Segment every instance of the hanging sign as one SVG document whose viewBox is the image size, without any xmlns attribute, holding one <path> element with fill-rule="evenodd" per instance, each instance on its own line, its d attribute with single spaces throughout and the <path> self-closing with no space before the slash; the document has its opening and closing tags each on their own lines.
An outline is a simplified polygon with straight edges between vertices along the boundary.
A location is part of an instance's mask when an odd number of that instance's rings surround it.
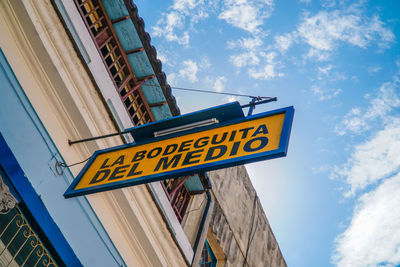
<svg viewBox="0 0 400 267">
<path fill-rule="evenodd" d="M 293 106 L 281 109 L 245 117 L 222 123 L 178 133 L 156 138 L 139 143 L 134 143 L 108 149 L 96 151 L 83 169 L 68 189 L 64 195 L 66 198 L 151 182 L 238 165 L 285 156 L 287 149 L 294 111 Z"/>
</svg>

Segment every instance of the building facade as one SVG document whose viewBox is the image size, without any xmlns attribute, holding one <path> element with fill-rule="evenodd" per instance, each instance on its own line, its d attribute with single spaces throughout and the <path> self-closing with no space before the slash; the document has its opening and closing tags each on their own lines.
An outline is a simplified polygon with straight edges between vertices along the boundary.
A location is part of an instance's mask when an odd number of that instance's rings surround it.
<svg viewBox="0 0 400 267">
<path fill-rule="evenodd" d="M 0 172 L 0 266 L 130 266 L 224 266 L 241 266 L 244 262 L 249 266 L 286 266 L 260 205 L 256 206 L 258 223 L 257 232 L 264 228 L 265 240 L 258 233 L 249 249 L 245 247 L 247 230 L 237 236 L 236 231 L 242 231 L 235 223 L 238 218 L 230 216 L 232 211 L 223 205 L 228 188 L 218 181 L 230 178 L 214 175 L 200 174 L 68 199 L 62 195 L 94 151 L 135 141 L 128 135 L 120 135 L 71 145 L 68 141 L 118 132 L 128 128 L 178 115 L 179 111 L 149 37 L 135 5 L 131 1 L 115 0 L 54 0 L 50 1 L 0 0 Z M 255 243 L 264 245 L 267 250 L 253 250 Z M 221 227 L 228 227 L 231 232 L 219 232 Z M 242 167 L 240 175 L 250 182 Z M 227 226 L 221 226 L 223 212 Z M 255 192 L 243 194 L 247 200 Z M 235 250 L 233 243 L 227 239 L 238 241 Z"/>
<path fill-rule="evenodd" d="M 208 173 L 213 184 L 213 198 L 215 201 L 212 213 L 207 236 L 207 240 L 210 246 L 214 248 L 216 257 L 221 266 L 266 266 L 275 267 L 286 266 L 286 264 L 257 195 L 244 166 L 233 167 L 214 171 Z"/>
</svg>

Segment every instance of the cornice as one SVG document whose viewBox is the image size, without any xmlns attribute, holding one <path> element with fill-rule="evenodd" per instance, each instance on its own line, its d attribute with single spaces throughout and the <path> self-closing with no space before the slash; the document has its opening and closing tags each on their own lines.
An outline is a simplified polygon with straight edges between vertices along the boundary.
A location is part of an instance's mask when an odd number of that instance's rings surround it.
<svg viewBox="0 0 400 267">
<path fill-rule="evenodd" d="M 160 85 L 167 100 L 167 102 L 173 116 L 177 116 L 180 115 L 180 111 L 177 105 L 176 100 L 172 93 L 170 85 L 167 82 L 166 74 L 162 70 L 162 63 L 157 57 L 157 52 L 155 47 L 151 43 L 151 38 L 149 34 L 145 30 L 145 24 L 142 18 L 138 15 L 138 11 L 137 7 L 132 0 L 124 0 L 128 10 L 131 19 L 140 38 L 148 58 L 152 66 Z"/>
</svg>

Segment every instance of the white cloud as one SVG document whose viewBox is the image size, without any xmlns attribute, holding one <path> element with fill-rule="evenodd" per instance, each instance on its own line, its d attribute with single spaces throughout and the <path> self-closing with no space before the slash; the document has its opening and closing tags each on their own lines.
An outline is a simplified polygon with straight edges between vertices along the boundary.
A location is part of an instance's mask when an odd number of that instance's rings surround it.
<svg viewBox="0 0 400 267">
<path fill-rule="evenodd" d="M 228 23 L 236 27 L 244 30 L 249 32 L 253 34 L 261 32 L 261 27 L 264 23 L 264 19 L 268 18 L 270 16 L 273 9 L 273 0 L 253 0 L 249 1 L 243 0 L 224 0 L 224 6 L 223 11 L 219 14 L 218 18 L 224 20 Z"/>
<path fill-rule="evenodd" d="M 171 73 L 167 75 L 167 80 L 170 85 L 174 85 L 176 84 L 177 74 L 175 73 Z"/>
<path fill-rule="evenodd" d="M 332 167 L 329 165 L 319 165 L 321 166 L 313 167 L 311 169 L 312 173 L 315 174 L 324 173 L 330 171 L 331 171 Z"/>
<path fill-rule="evenodd" d="M 277 70 L 277 66 L 281 64 L 280 62 L 276 61 L 277 53 L 275 52 L 267 52 L 268 50 L 263 47 L 263 43 L 260 39 L 255 37 L 256 38 L 244 38 L 237 41 L 229 41 L 227 45 L 228 49 L 239 49 L 245 52 L 235 54 L 230 56 L 230 62 L 235 66 L 239 68 L 250 67 L 248 70 L 249 76 L 255 79 L 263 80 L 267 80 L 272 78 L 285 76 L 285 75 Z"/>
<path fill-rule="evenodd" d="M 223 76 L 220 76 L 216 78 L 214 83 L 213 87 L 216 92 L 222 92 L 225 88 L 225 84 L 227 80 L 227 78 Z"/>
<path fill-rule="evenodd" d="M 316 14 L 305 13 L 300 23 L 295 30 L 289 33 L 274 36 L 275 41 L 274 48 L 284 53 L 295 43 L 304 43 L 308 45 L 308 51 L 304 56 L 305 59 L 314 59 L 321 62 L 329 60 L 340 45 L 347 44 L 361 48 L 365 48 L 373 42 L 380 48 L 379 51 L 390 46 L 394 41 L 395 37 L 392 31 L 385 26 L 378 16 L 369 17 L 363 13 L 358 3 L 346 7 L 343 0 L 339 5 L 335 1 L 325 2 L 330 8 L 339 6 L 343 8 L 329 11 L 321 11 Z"/>
<path fill-rule="evenodd" d="M 388 48 L 390 43 L 394 42 L 395 36 L 391 30 L 387 29 L 384 27 L 384 23 L 378 18 L 380 17 L 374 16 L 372 22 L 368 30 L 367 29 L 367 34 L 378 34 L 381 39 L 381 40 L 378 44 L 378 46 L 382 48 Z M 369 36 L 368 36 L 368 38 L 374 38 Z"/>
<path fill-rule="evenodd" d="M 157 53 L 157 57 L 163 64 L 167 64 L 168 60 L 168 57 L 163 53 L 159 51 L 161 50 L 158 50 Z"/>
<path fill-rule="evenodd" d="M 278 77 L 282 77 L 285 75 L 277 70 L 277 66 L 280 62 L 275 61 L 276 53 L 274 52 L 267 53 L 263 52 L 258 53 L 262 59 L 263 57 L 263 61 L 265 65 L 260 67 L 253 67 L 249 69 L 249 74 L 252 78 L 262 80 L 266 80 Z"/>
<path fill-rule="evenodd" d="M 255 37 L 253 38 L 243 38 L 239 40 L 232 41 L 228 41 L 227 45 L 228 49 L 237 49 L 242 50 L 245 52 L 235 54 L 230 56 L 230 62 L 235 66 L 240 68 L 248 66 L 252 66 L 256 65 L 260 63 L 260 53 L 262 48 L 263 42 L 259 38 Z"/>
<path fill-rule="evenodd" d="M 256 53 L 252 51 L 247 52 L 229 56 L 230 57 L 230 62 L 235 66 L 241 68 L 241 67 L 245 67 L 251 65 L 255 65 L 259 64 L 260 60 Z"/>
<path fill-rule="evenodd" d="M 235 96 L 227 96 L 225 97 L 224 97 L 222 102 L 224 103 L 228 102 L 232 102 L 239 101 L 239 97 Z"/>
<path fill-rule="evenodd" d="M 331 53 L 328 51 L 319 50 L 314 48 L 310 48 L 308 52 L 305 56 L 306 59 L 315 59 L 318 61 L 322 61 L 320 62 L 326 61 L 330 59 Z"/>
<path fill-rule="evenodd" d="M 366 109 L 358 107 L 354 107 L 345 115 L 343 119 L 335 128 L 335 132 L 340 135 L 344 135 L 348 133 L 363 134 L 367 134 L 373 129 L 382 129 L 376 132 L 366 141 L 356 146 L 346 164 L 339 167 L 335 165 L 335 171 L 332 172 L 332 177 L 344 177 L 350 189 L 345 196 L 350 196 L 370 185 L 374 184 L 378 181 L 384 179 L 398 170 L 400 166 L 400 125 L 400 120 L 394 112 L 396 108 L 400 108 L 400 100 L 398 92 L 400 82 L 398 72 L 391 82 L 384 83 L 379 89 L 375 96 L 368 94 L 369 103 Z"/>
<path fill-rule="evenodd" d="M 336 71 L 334 71 L 334 66 L 330 64 L 329 64 L 324 67 L 317 67 L 318 74 L 317 79 L 321 81 L 328 81 L 332 82 L 335 81 L 344 80 L 348 78 L 342 73 L 340 73 Z"/>
<path fill-rule="evenodd" d="M 375 67 L 370 67 L 369 66 L 368 71 L 370 74 L 379 72 L 382 68 L 379 66 L 373 66 Z"/>
<path fill-rule="evenodd" d="M 374 191 L 365 194 L 361 196 L 355 209 L 349 227 L 337 238 L 336 243 L 335 253 L 332 258 L 334 263 L 339 267 L 364 267 L 381 266 L 392 267 L 400 265 L 400 189 L 400 174 L 397 175 L 385 181 Z"/>
<path fill-rule="evenodd" d="M 178 12 L 174 11 L 169 13 L 163 13 L 162 18 L 158 21 L 156 26 L 153 27 L 153 36 L 163 36 L 168 41 L 174 41 L 182 45 L 187 46 L 189 43 L 189 35 L 187 31 L 183 31 L 179 36 L 176 32 L 175 33 L 176 29 L 180 29 L 184 28 L 184 16 Z"/>
<path fill-rule="evenodd" d="M 189 59 L 184 61 L 180 63 L 179 70 L 176 74 L 174 73 L 168 75 L 169 81 L 172 77 L 173 82 L 184 82 L 184 83 L 188 81 L 192 83 L 198 82 L 198 76 L 201 71 L 208 70 L 212 66 L 208 57 L 203 57 L 199 62 Z M 219 77 L 215 80 L 211 81 L 207 75 L 204 80 L 209 86 L 213 86 L 214 82 L 219 90 L 223 90 L 224 82 L 225 82 L 224 77 Z"/>
<path fill-rule="evenodd" d="M 345 165 L 340 167 L 335 167 L 334 175 L 346 178 L 346 183 L 350 186 L 350 190 L 344 196 L 352 196 L 359 190 L 365 189 L 368 186 L 374 184 L 378 181 L 387 177 L 398 171 L 400 167 L 400 119 L 391 118 L 391 123 L 387 125 L 384 129 L 379 131 L 371 138 L 363 143 L 356 146 L 352 154 Z"/>
<path fill-rule="evenodd" d="M 269 64 L 268 64 L 263 67 L 264 68 L 258 69 L 253 68 L 249 69 L 249 75 L 254 78 L 260 80 L 266 80 L 271 79 L 277 77 L 282 77 L 285 75 L 282 73 L 276 72 L 275 65 Z"/>
<path fill-rule="evenodd" d="M 335 132 L 339 135 L 343 135 L 347 133 L 348 132 L 361 133 L 362 129 L 367 130 L 367 125 L 366 121 L 363 117 L 362 113 L 361 108 L 357 107 L 354 107 L 346 114 L 340 124 L 335 126 Z"/>
<path fill-rule="evenodd" d="M 299 37 L 307 43 L 312 48 L 321 51 L 334 51 L 341 42 L 347 43 L 358 47 L 365 48 L 371 41 L 376 40 L 378 41 L 378 46 L 384 48 L 394 41 L 394 35 L 390 30 L 385 28 L 383 22 L 377 17 L 370 18 L 361 15 L 357 9 L 350 7 L 346 11 L 340 10 L 335 10 L 330 12 L 326 11 L 321 11 L 314 16 L 306 15 L 297 30 Z M 315 54 L 315 50 L 311 54 Z"/>
<path fill-rule="evenodd" d="M 343 178 L 348 187 L 344 197 L 352 197 L 360 192 L 365 191 L 357 200 L 357 204 L 354 210 L 350 224 L 345 231 L 336 238 L 335 250 L 331 260 L 339 267 L 365 267 L 380 266 L 392 267 L 400 265 L 400 212 L 399 207 L 400 203 L 400 120 L 395 109 L 400 107 L 400 99 L 398 94 L 399 84 L 399 73 L 397 73 L 391 82 L 384 83 L 379 89 L 375 96 L 371 94 L 367 97 L 370 101 L 366 110 L 356 106 L 348 112 L 336 130 L 339 134 L 354 133 L 365 133 L 370 134 L 368 138 L 354 147 L 346 163 L 341 166 L 334 166 L 331 176 L 333 178 Z M 371 135 L 370 130 L 374 130 Z"/>
<path fill-rule="evenodd" d="M 315 96 L 316 96 L 322 101 L 329 100 L 335 97 L 341 93 L 343 91 L 340 89 L 322 89 L 321 87 L 317 86 L 312 86 L 311 89 Z"/>
<path fill-rule="evenodd" d="M 256 37 L 251 37 L 253 38 L 243 38 L 238 40 L 232 41 L 228 41 L 227 46 L 229 49 L 233 49 L 237 48 L 241 49 L 252 50 L 256 49 L 262 46 L 263 44 L 262 40 L 260 38 Z"/>
<path fill-rule="evenodd" d="M 186 60 L 182 63 L 184 68 L 180 69 L 178 74 L 180 78 L 184 79 L 188 79 L 189 81 L 193 83 L 197 81 L 198 80 L 197 75 L 199 68 L 196 62 L 195 62 L 191 60 Z"/>
<path fill-rule="evenodd" d="M 349 132 L 356 133 L 360 133 L 369 130 L 373 122 L 377 120 L 382 121 L 387 121 L 387 115 L 395 108 L 400 107 L 400 98 L 398 92 L 400 84 L 400 79 L 398 75 L 394 75 L 393 81 L 385 83 L 380 87 L 376 97 L 371 100 L 367 109 L 363 112 L 361 108 L 354 108 L 349 112 L 345 116 L 339 125 L 335 127 L 336 134 L 343 135 Z"/>
<path fill-rule="evenodd" d="M 184 12 L 188 12 L 188 10 L 192 10 L 193 9 L 198 5 L 199 1 L 195 0 L 175 0 L 172 7 L 174 8 L 172 9 L 179 10 Z"/>
<path fill-rule="evenodd" d="M 322 74 L 326 75 L 330 75 L 329 74 L 333 67 L 330 63 L 329 65 L 328 65 L 325 67 L 318 67 L 318 71 Z"/>
<path fill-rule="evenodd" d="M 206 10 L 209 10 L 208 5 L 204 1 L 186 0 L 175 0 L 173 4 L 169 7 L 170 11 L 163 13 L 160 19 L 159 19 L 154 27 L 152 27 L 153 32 L 152 35 L 155 36 L 164 37 L 168 41 L 172 42 L 176 42 L 184 47 L 188 47 L 190 41 L 190 37 L 189 32 L 193 30 L 195 24 L 209 16 Z"/>
<path fill-rule="evenodd" d="M 191 16 L 191 27 L 194 27 L 194 25 L 201 21 L 202 20 L 203 20 L 209 17 L 209 14 L 204 11 L 200 10 L 199 11 Z"/>
<path fill-rule="evenodd" d="M 355 146 L 350 156 L 345 164 L 341 166 L 335 166 L 330 176 L 344 178 L 348 188 L 344 195 L 346 197 L 354 196 L 362 190 L 368 190 L 359 197 L 349 225 L 345 231 L 336 238 L 335 250 L 331 260 L 339 267 L 365 267 L 380 266 L 392 267 L 400 265 L 400 208 L 400 149 L 400 120 L 394 108 L 400 107 L 400 100 L 397 92 L 399 88 L 399 74 L 397 73 L 391 82 L 384 83 L 379 89 L 375 97 L 369 95 L 370 102 L 368 108 L 364 110 L 358 107 L 352 109 L 345 117 L 340 126 L 342 127 L 340 134 L 344 134 L 348 132 L 362 133 L 369 133 L 370 128 L 375 129 L 379 128 L 364 141 Z"/>
<path fill-rule="evenodd" d="M 346 0 L 325 0 L 322 2 L 322 6 L 326 8 L 332 8 L 338 6 L 343 6 Z"/>
<path fill-rule="evenodd" d="M 205 76 L 202 80 L 202 81 L 206 87 L 207 88 L 211 88 L 215 91 L 217 92 L 221 92 L 224 91 L 226 85 L 227 79 L 225 76 L 219 76 L 215 77 L 211 76 Z"/>
<path fill-rule="evenodd" d="M 368 134 L 371 129 L 382 129 L 376 132 L 366 141 L 356 146 L 346 164 L 339 167 L 337 165 L 332 173 L 332 177 L 345 177 L 346 183 L 350 186 L 350 190 L 344 195 L 352 196 L 359 190 L 365 189 L 366 187 L 386 178 L 399 170 L 400 164 L 400 120 L 393 112 L 396 108 L 400 107 L 400 99 L 397 92 L 400 84 L 398 74 L 396 74 L 391 82 L 384 83 L 379 89 L 375 97 L 371 95 L 367 96 L 370 100 L 368 107 L 364 109 L 357 107 L 352 108 L 344 117 L 340 124 L 335 127 L 336 134 L 343 135 L 347 133 Z"/>
<path fill-rule="evenodd" d="M 210 61 L 208 57 L 203 57 L 201 60 L 200 65 L 201 69 L 206 69 L 204 70 L 211 68 L 211 66 L 212 66 Z"/>
<path fill-rule="evenodd" d="M 218 18 L 234 26 L 249 32 L 252 37 L 239 38 L 238 40 L 227 42 L 228 49 L 233 49 L 238 50 L 229 57 L 230 62 L 238 68 L 251 67 L 251 69 L 247 70 L 250 76 L 257 79 L 268 79 L 283 76 L 283 74 L 277 71 L 277 67 L 275 62 L 270 62 L 262 55 L 271 52 L 265 47 L 261 38 L 265 37 L 267 33 L 263 31 L 264 21 L 270 16 L 273 9 L 273 0 L 222 0 L 222 4 L 207 0 L 198 1 L 192 0 L 175 0 L 173 4 L 169 7 L 169 11 L 164 13 L 153 28 L 153 35 L 163 37 L 168 41 L 175 42 L 189 48 L 190 36 L 193 31 L 197 31 L 195 26 L 199 21 L 207 18 L 211 15 L 217 15 Z M 281 49 L 288 49 L 290 40 L 290 34 L 279 38 L 277 36 L 277 42 Z M 178 74 L 179 77 L 189 77 L 183 69 Z M 197 68 L 203 68 L 204 64 L 199 64 Z"/>
<path fill-rule="evenodd" d="M 177 64 L 177 60 L 176 51 L 172 51 L 164 48 L 165 47 L 159 47 L 157 50 L 157 57 L 162 63 L 164 67 L 164 65 L 166 66 L 175 67 Z"/>
<path fill-rule="evenodd" d="M 397 81 L 386 83 L 382 86 L 381 85 L 380 91 L 378 97 L 373 99 L 371 102 L 371 106 L 365 114 L 365 119 L 374 119 L 378 117 L 382 117 L 389 113 L 392 109 L 400 106 L 400 99 L 397 92 L 395 91 L 399 89 L 399 81 Z"/>
<path fill-rule="evenodd" d="M 275 46 L 281 53 L 285 53 L 290 47 L 292 44 L 294 40 L 294 38 L 293 34 L 287 33 L 289 34 L 279 35 L 275 36 Z"/>
</svg>

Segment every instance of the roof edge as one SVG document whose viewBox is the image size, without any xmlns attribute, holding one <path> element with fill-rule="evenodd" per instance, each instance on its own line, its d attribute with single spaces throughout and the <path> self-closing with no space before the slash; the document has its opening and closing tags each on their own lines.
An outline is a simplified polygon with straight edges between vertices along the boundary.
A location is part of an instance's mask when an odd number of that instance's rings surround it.
<svg viewBox="0 0 400 267">
<path fill-rule="evenodd" d="M 171 86 L 167 83 L 167 79 L 166 75 L 162 70 L 162 63 L 157 57 L 157 52 L 155 47 L 151 43 L 151 38 L 148 32 L 145 31 L 145 24 L 142 18 L 138 14 L 138 9 L 132 0 L 124 0 L 126 6 L 129 13 L 131 19 L 142 43 L 148 58 L 151 64 L 158 81 L 160 85 L 164 95 L 166 98 L 168 105 L 173 116 L 177 116 L 181 114 L 179 107 L 177 105 L 176 100 L 172 93 Z"/>
</svg>

